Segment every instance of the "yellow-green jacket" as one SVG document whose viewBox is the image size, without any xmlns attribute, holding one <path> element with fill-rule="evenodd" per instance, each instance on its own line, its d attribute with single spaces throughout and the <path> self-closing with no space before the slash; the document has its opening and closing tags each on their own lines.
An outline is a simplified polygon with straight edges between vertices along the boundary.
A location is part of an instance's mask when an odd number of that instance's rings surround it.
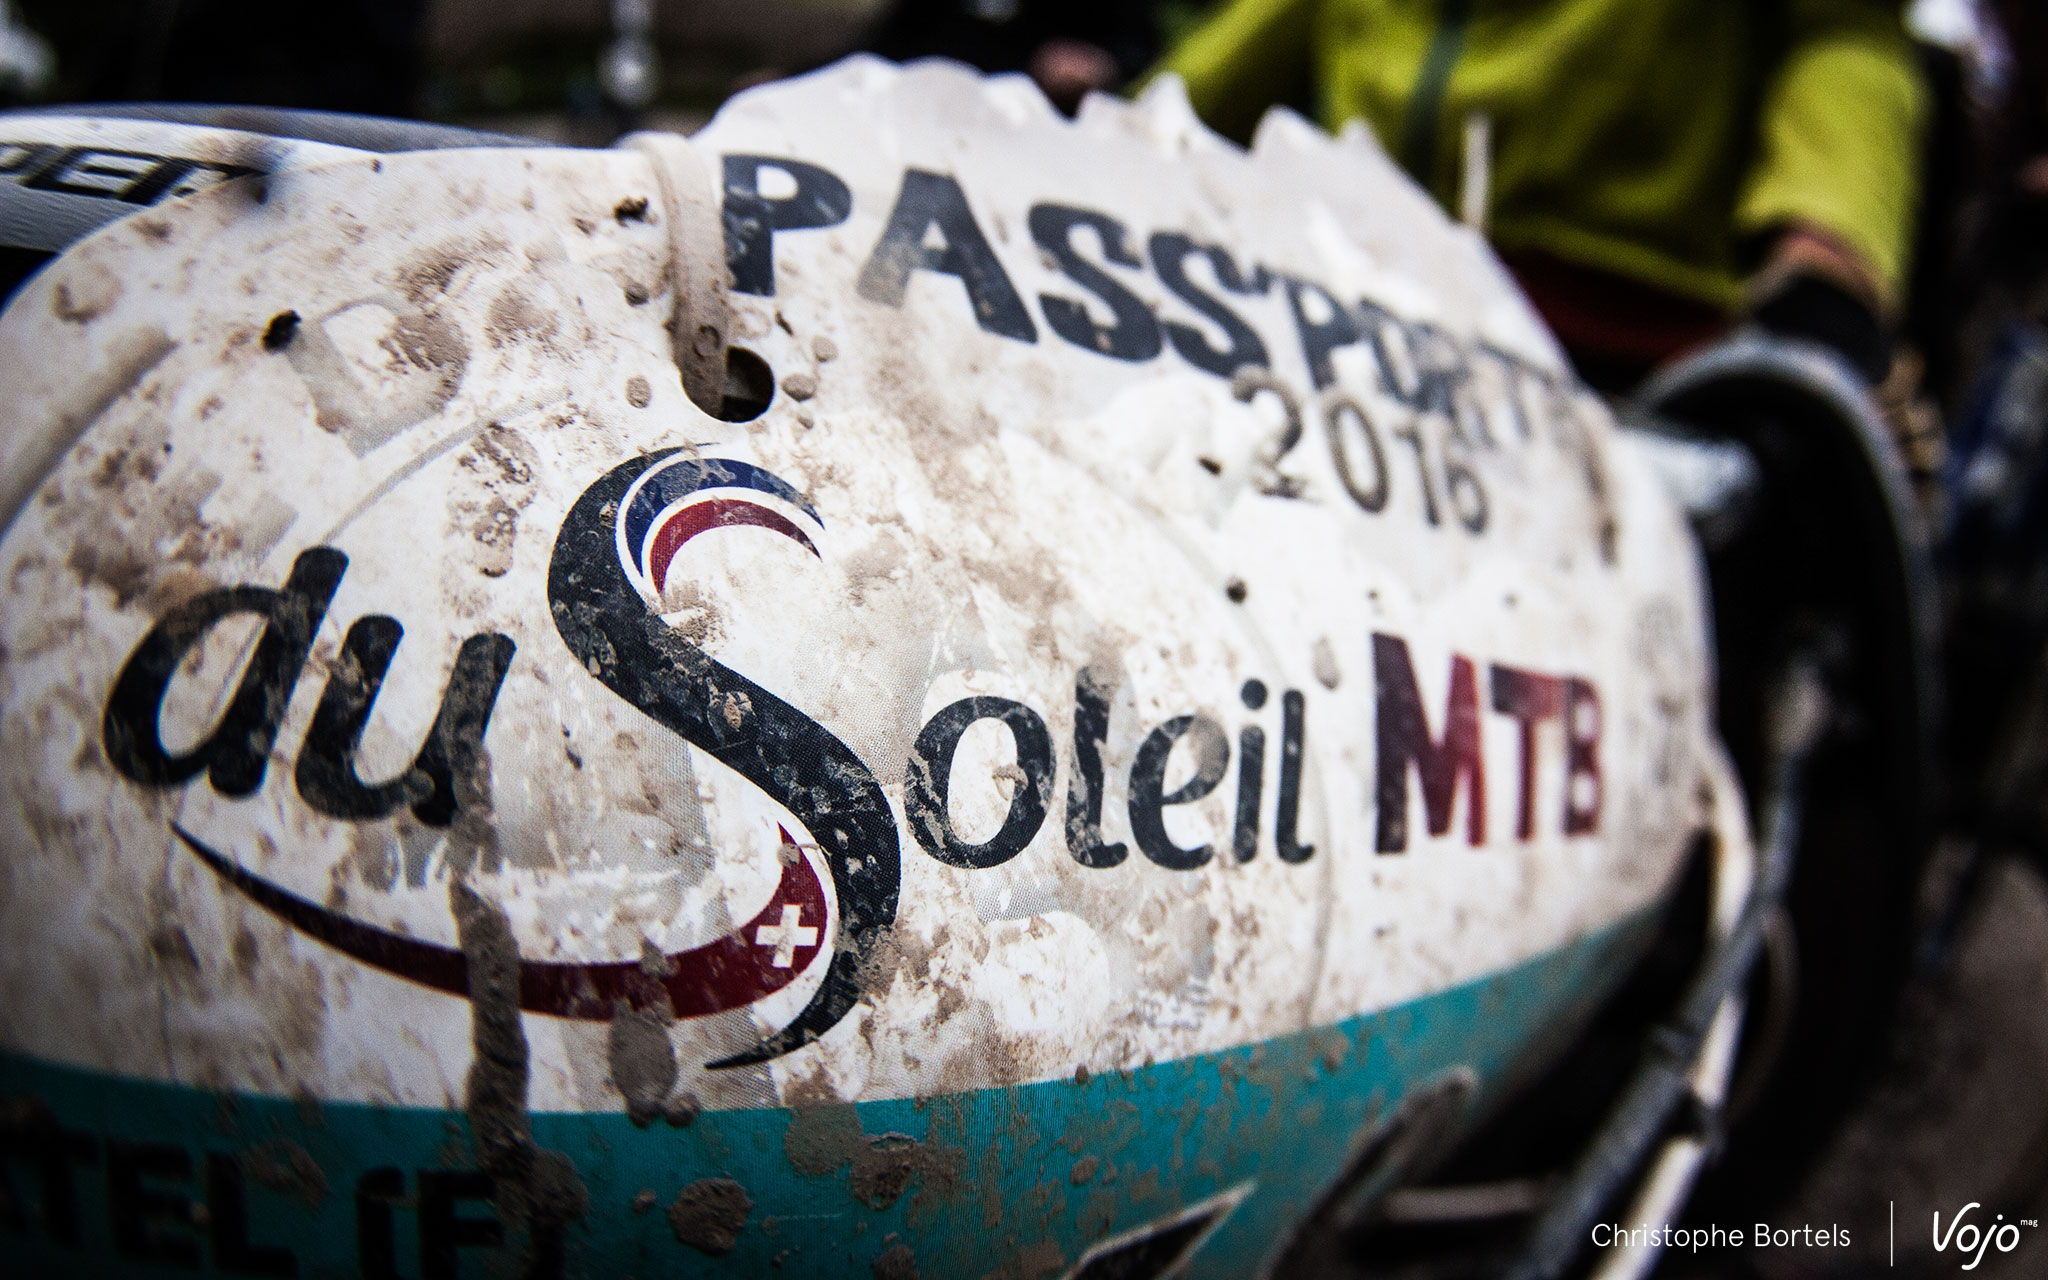
<svg viewBox="0 0 2048 1280">
<path fill-rule="evenodd" d="M 1468 119 L 1483 112 L 1491 134 L 1487 233 L 1503 249 L 1535 249 L 1725 307 L 1733 305 L 1762 234 L 1795 221 L 1818 225 L 1861 254 L 1895 298 L 1906 268 L 1916 198 L 1916 154 L 1926 95 L 1898 4 L 1880 0 L 1226 0 L 1162 65 L 1185 80 L 1196 111 L 1221 131 L 1242 138 L 1270 102 L 1296 100 L 1305 83 L 1327 127 L 1362 117 L 1392 154 L 1449 208 L 1458 208 Z"/>
</svg>

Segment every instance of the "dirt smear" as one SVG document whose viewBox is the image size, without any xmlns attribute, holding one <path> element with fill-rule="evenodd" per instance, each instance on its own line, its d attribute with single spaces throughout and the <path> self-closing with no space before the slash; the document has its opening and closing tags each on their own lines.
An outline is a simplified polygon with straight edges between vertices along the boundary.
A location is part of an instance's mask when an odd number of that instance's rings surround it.
<svg viewBox="0 0 2048 1280">
<path fill-rule="evenodd" d="M 544 1272 L 559 1260 L 566 1229 L 586 1213 L 589 1195 L 572 1161 L 564 1153 L 536 1148 L 526 1104 L 529 1076 L 529 1054 L 519 1002 L 519 951 L 505 912 L 473 891 L 463 875 L 451 880 L 450 894 L 460 945 L 467 961 L 472 1017 L 473 1062 L 466 1083 L 465 1109 L 478 1165 L 492 1179 L 494 1204 L 508 1224 L 529 1226 L 529 1271 Z"/>
</svg>

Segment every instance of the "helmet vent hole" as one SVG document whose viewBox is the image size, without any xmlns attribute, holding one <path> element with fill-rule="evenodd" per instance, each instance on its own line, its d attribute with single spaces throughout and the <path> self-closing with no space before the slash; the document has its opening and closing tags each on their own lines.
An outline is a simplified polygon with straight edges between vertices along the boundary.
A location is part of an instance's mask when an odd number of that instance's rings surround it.
<svg viewBox="0 0 2048 1280">
<path fill-rule="evenodd" d="M 743 422 L 757 418 L 768 408 L 775 394 L 775 380 L 769 365 L 761 356 L 747 349 L 735 346 L 728 348 L 722 405 L 716 416 L 726 421 Z"/>
</svg>

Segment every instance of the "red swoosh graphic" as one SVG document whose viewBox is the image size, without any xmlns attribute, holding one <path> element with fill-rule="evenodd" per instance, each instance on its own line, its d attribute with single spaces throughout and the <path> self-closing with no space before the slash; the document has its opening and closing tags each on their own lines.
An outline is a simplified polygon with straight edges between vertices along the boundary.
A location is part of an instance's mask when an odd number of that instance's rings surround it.
<svg viewBox="0 0 2048 1280">
<path fill-rule="evenodd" d="M 821 948 L 826 936 L 826 905 L 821 881 L 786 829 L 779 832 L 787 848 L 781 878 L 767 905 L 748 922 L 706 946 L 667 955 L 667 975 L 650 975 L 639 961 L 580 964 L 520 961 L 520 1004 L 528 1012 L 579 1020 L 610 1021 L 620 999 L 637 1009 L 654 1003 L 664 990 L 677 1018 L 700 1017 L 750 1004 L 792 983 Z M 468 961 L 460 950 L 425 942 L 351 920 L 249 873 L 174 823 L 171 829 L 210 869 L 251 900 L 297 930 L 369 966 L 449 994 L 469 996 Z"/>
<path fill-rule="evenodd" d="M 793 539 L 821 558 L 816 546 L 800 528 L 780 514 L 752 502 L 719 498 L 682 508 L 659 526 L 647 550 L 648 576 L 657 592 L 665 589 L 666 572 L 676 552 L 694 536 L 715 528 L 749 526 L 766 528 Z"/>
</svg>

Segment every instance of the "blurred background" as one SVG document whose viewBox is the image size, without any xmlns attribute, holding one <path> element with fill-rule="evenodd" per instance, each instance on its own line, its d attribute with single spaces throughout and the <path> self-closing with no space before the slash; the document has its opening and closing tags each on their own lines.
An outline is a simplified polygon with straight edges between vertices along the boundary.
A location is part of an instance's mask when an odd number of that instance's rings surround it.
<svg viewBox="0 0 2048 1280">
<path fill-rule="evenodd" d="M 939 53 L 994 70 L 1024 70 L 1041 44 L 1063 39 L 1088 48 L 1080 57 L 1095 89 L 1125 84 L 1160 54 L 1165 31 L 1190 23 L 1198 4 L 1027 2 L 1023 0 L 487 0 L 352 0 L 337 4 L 282 6 L 220 0 L 32 0 L 12 5 L 0 44 L 0 83 L 11 101 L 166 101 L 253 104 L 364 112 L 468 125 L 588 145 L 603 145 L 628 124 L 691 130 L 741 87 L 816 67 L 859 48 L 878 49 L 900 58 Z"/>
<path fill-rule="evenodd" d="M 1162 65 L 1184 75 L 1198 111 L 1240 140 L 1267 107 L 1287 104 L 1331 128 L 1358 117 L 1450 213 L 1488 233 L 1587 380 L 1615 397 L 1743 325 L 1828 348 L 1862 379 L 1906 467 L 1939 564 L 1946 708 L 1937 780 L 1894 823 L 1886 795 L 1868 796 L 1868 818 L 1897 848 L 1897 905 L 1878 940 L 1828 938 L 1824 907 L 1796 920 L 1802 947 L 1765 967 L 1746 1075 L 1809 1074 L 1795 1107 L 1755 1102 L 1766 1126 L 1803 1137 L 1717 1171 L 1693 1209 L 1701 1221 L 1764 1204 L 1780 1224 L 1854 1219 L 1887 1199 L 1954 1206 L 1976 1200 L 2040 1218 L 2048 1207 L 2048 273 L 2048 6 L 2037 0 L 1407 0 L 341 0 L 293 5 L 237 0 L 0 0 L 0 106 L 133 102 L 239 104 L 377 114 L 595 147 L 638 127 L 694 131 L 732 94 L 864 50 L 901 60 L 934 55 L 1030 76 L 1069 114 L 1087 92 L 1130 92 Z M 1462 1158 L 1467 1176 L 1504 1178 L 1499 1153 L 1552 1155 L 1617 1088 L 1689 960 L 1680 953 L 1635 979 L 1593 1026 L 1555 1123 L 1498 1127 Z M 1425 1222 L 1384 1222 L 1332 1253 L 1331 1275 L 1376 1256 L 1379 1273 L 1442 1275 L 1455 1248 Z M 1899 1275 L 1872 1240 L 1819 1263 L 1812 1252 L 1671 1260 L 1664 1275 Z M 2012 1257 L 1986 1256 L 1979 1276 L 2048 1276 L 2048 1239 Z M 1860 880 L 1852 860 L 1807 871 L 1816 902 Z M 1937 1262 L 1915 1238 L 1898 1261 L 1908 1273 Z M 1860 1000 L 1853 1024 L 1814 1011 Z M 1571 118 L 1576 136 L 1523 128 Z"/>
</svg>

